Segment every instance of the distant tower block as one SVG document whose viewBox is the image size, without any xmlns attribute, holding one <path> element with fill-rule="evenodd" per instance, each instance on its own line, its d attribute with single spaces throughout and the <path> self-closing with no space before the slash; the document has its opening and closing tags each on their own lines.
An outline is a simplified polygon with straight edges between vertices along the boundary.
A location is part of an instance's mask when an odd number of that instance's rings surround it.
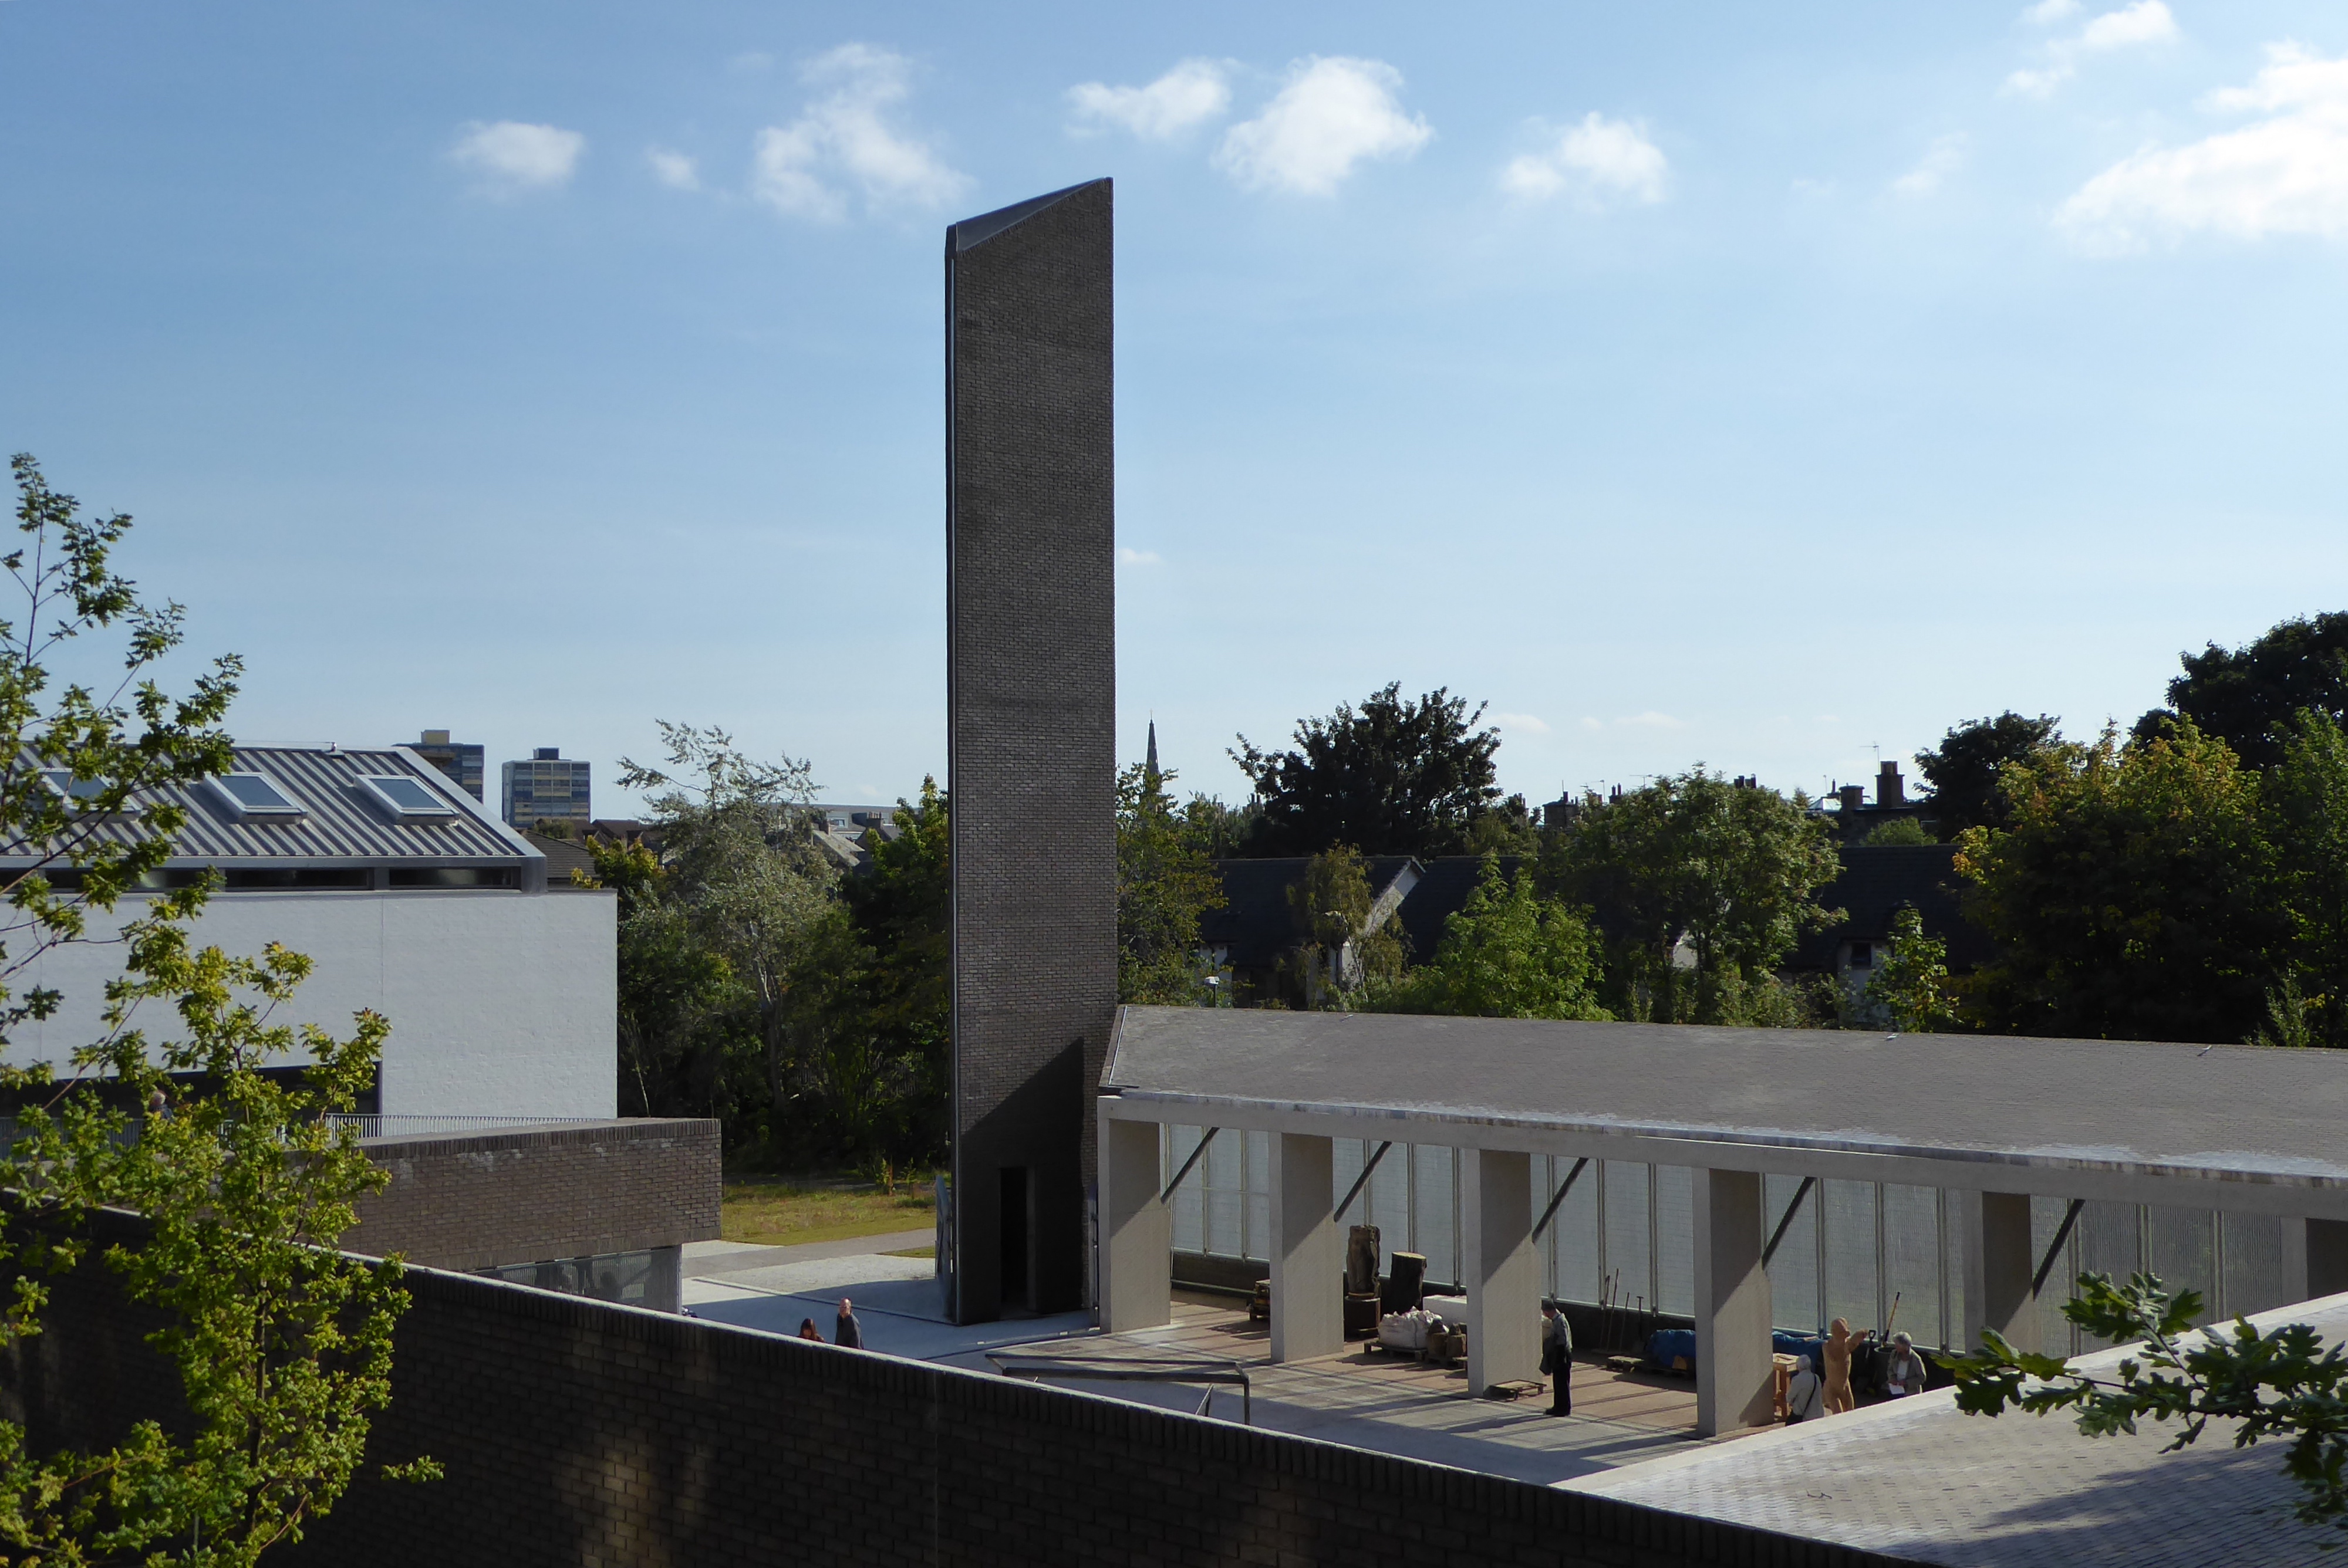
<svg viewBox="0 0 2348 1568">
<path fill-rule="evenodd" d="M 960 1323 L 1078 1308 L 1086 1292 L 1086 1197 L 1094 1167 L 1091 1108 L 1116 1004 L 1113 335 L 1111 181 L 1102 179 L 953 225 L 946 242 L 949 733 L 951 801 L 953 1254 L 948 1309 Z"/>
</svg>

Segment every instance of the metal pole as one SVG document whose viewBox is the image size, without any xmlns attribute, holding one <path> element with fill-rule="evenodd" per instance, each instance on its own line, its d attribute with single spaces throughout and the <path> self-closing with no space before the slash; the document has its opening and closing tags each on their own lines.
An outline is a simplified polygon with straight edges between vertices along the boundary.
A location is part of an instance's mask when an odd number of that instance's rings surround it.
<svg viewBox="0 0 2348 1568">
<path fill-rule="evenodd" d="M 1161 1194 L 1160 1203 L 1169 1202 L 1180 1184 L 1201 1159 L 1209 1144 L 1220 1131 L 1220 1127 L 1209 1127 L 1191 1153 Z"/>
</svg>

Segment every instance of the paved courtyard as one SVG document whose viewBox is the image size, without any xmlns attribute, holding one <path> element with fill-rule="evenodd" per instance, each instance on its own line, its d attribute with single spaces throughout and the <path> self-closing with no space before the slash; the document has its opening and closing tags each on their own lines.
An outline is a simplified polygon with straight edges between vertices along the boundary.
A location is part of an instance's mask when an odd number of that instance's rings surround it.
<svg viewBox="0 0 2348 1568">
<path fill-rule="evenodd" d="M 685 1303 L 697 1318 L 788 1335 L 810 1317 L 829 1338 L 839 1296 L 853 1297 L 868 1349 L 991 1372 L 987 1352 L 1081 1360 L 1187 1359 L 1238 1362 L 1250 1376 L 1252 1424 L 1327 1441 L 1545 1484 L 1695 1448 L 1694 1385 L 1685 1379 L 1612 1373 L 1591 1363 L 1574 1368 L 1574 1415 L 1561 1419 L 1546 1415 L 1546 1396 L 1512 1402 L 1471 1398 L 1464 1369 L 1419 1366 L 1415 1358 L 1371 1353 L 1356 1343 L 1337 1358 L 1276 1366 L 1269 1361 L 1268 1332 L 1232 1297 L 1178 1291 L 1171 1325 L 1127 1334 L 1100 1335 L 1083 1313 L 958 1327 L 944 1321 L 932 1260 L 849 1251 L 853 1246 L 901 1251 L 927 1238 L 911 1234 L 784 1249 L 701 1243 L 688 1249 Z M 1187 1411 L 1198 1410 L 1206 1386 L 1092 1380 L 1052 1378 L 1052 1386 Z M 1237 1422 L 1242 1410 L 1237 1389 L 1218 1388 L 1210 1414 Z"/>
</svg>

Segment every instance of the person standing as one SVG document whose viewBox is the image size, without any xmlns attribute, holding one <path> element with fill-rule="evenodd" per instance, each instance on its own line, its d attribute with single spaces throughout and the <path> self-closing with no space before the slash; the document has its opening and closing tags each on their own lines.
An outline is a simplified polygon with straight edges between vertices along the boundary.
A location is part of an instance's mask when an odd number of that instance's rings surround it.
<svg viewBox="0 0 2348 1568">
<path fill-rule="evenodd" d="M 1552 1380 L 1551 1415 L 1570 1415 L 1570 1382 L 1573 1343 L 1570 1325 L 1557 1300 L 1544 1297 L 1542 1307 L 1544 1315 L 1540 1370 Z"/>
<path fill-rule="evenodd" d="M 1794 1424 L 1818 1418 L 1824 1410 L 1823 1384 L 1814 1369 L 1811 1358 L 1804 1355 L 1789 1380 L 1787 1393 L 1787 1424 Z"/>
<path fill-rule="evenodd" d="M 1823 1346 L 1823 1397 L 1828 1413 L 1845 1413 L 1856 1408 L 1851 1381 L 1852 1340 L 1848 1320 L 1838 1317 L 1834 1319 Z"/>
<path fill-rule="evenodd" d="M 812 1317 L 803 1317 L 797 1336 L 799 1339 L 821 1343 L 822 1337 Z"/>
<path fill-rule="evenodd" d="M 839 1302 L 837 1315 L 834 1343 L 840 1348 L 863 1348 L 860 1324 L 852 1310 L 852 1300 L 843 1296 Z"/>
</svg>

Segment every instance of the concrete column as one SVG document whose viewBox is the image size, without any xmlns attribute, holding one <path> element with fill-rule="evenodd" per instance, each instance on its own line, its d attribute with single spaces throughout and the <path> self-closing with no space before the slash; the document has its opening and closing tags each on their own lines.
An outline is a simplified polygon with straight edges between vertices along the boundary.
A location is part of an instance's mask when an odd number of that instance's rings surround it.
<svg viewBox="0 0 2348 1568">
<path fill-rule="evenodd" d="M 1343 1250 L 1335 1225 L 1332 1139 L 1325 1137 L 1276 1133 L 1270 1136 L 1271 1284 L 1271 1360 L 1283 1362 L 1337 1354 L 1343 1350 Z"/>
<path fill-rule="evenodd" d="M 2348 1222 L 2311 1219 L 2287 1219 L 2282 1222 L 2283 1269 L 2288 1301 L 2293 1303 L 2348 1292 Z"/>
<path fill-rule="evenodd" d="M 1100 1254 L 1103 1275 L 1100 1324 L 1110 1332 L 1159 1326 L 1170 1320 L 1170 1210 L 1161 1199 L 1161 1129 L 1157 1123 L 1103 1119 L 1100 1124 Z"/>
<path fill-rule="evenodd" d="M 1763 1180 L 1759 1173 L 1698 1169 L 1694 1172 L 1694 1231 L 1698 1435 L 1706 1437 L 1774 1420 L 1774 1376 L 1771 1291 L 1760 1257 L 1763 1245 Z"/>
<path fill-rule="evenodd" d="M 683 1249 L 681 1245 L 651 1248 L 651 1266 L 643 1305 L 653 1310 L 674 1313 L 682 1311 Z"/>
<path fill-rule="evenodd" d="M 1479 1393 L 1498 1383 L 1539 1379 L 1540 1283 L 1531 1228 L 1530 1156 L 1521 1153 L 1463 1150 L 1462 1253 L 1468 1296 L 1468 1366 L 1469 1389 Z"/>
<path fill-rule="evenodd" d="M 1963 1260 L 1964 1352 L 1979 1352 L 1984 1329 L 1994 1329 L 2018 1349 L 2036 1354 L 2041 1337 L 2032 1283 L 2037 1260 L 2034 1254 L 2029 1195 L 1960 1191 L 1951 1194 L 1959 1212 Z"/>
</svg>

